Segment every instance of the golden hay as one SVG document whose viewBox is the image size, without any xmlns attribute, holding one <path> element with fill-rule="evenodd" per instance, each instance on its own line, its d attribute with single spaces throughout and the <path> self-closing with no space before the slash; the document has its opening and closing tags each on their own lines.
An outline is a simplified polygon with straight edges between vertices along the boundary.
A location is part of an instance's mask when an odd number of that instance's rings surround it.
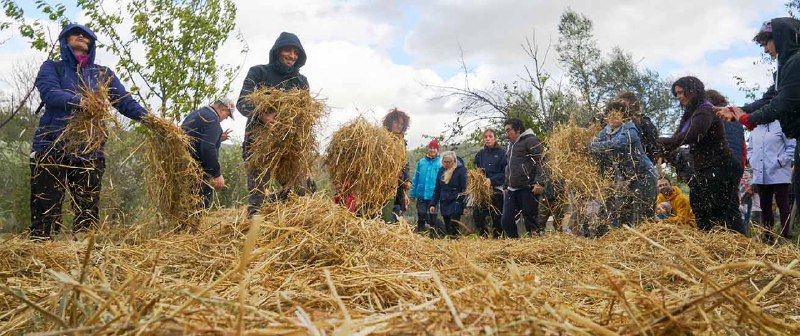
<svg viewBox="0 0 800 336">
<path fill-rule="evenodd" d="M 487 187 L 485 183 L 486 177 L 482 169 L 476 168 L 468 170 L 467 178 L 467 187 L 464 193 L 466 196 L 468 207 L 481 207 L 483 208 L 492 206 L 492 201 L 493 193 L 490 186 Z"/>
<path fill-rule="evenodd" d="M 599 239 L 585 239 L 563 234 L 516 240 L 432 240 L 413 233 L 410 227 L 357 217 L 322 196 L 316 195 L 263 206 L 263 219 L 248 223 L 222 216 L 195 234 L 169 234 L 140 244 L 67 242 L 34 243 L 17 237 L 5 238 L 0 258 L 0 334 L 47 333 L 147 334 L 194 333 L 233 334 L 243 330 L 251 334 L 634 334 L 714 334 L 718 333 L 790 335 L 800 333 L 800 271 L 796 270 L 800 252 L 796 246 L 769 247 L 731 232 L 707 233 L 688 228 L 648 222 L 635 229 L 618 229 Z"/>
<path fill-rule="evenodd" d="M 249 156 L 246 160 L 249 169 L 257 169 L 270 176 L 285 188 L 296 185 L 304 178 L 310 176 L 311 166 L 318 153 L 318 144 L 315 138 L 315 130 L 319 127 L 321 120 L 328 112 L 324 103 L 311 96 L 308 90 L 302 90 L 298 89 L 286 90 L 270 87 L 262 87 L 247 95 L 246 100 L 254 106 L 250 119 L 277 112 L 271 125 L 253 129 L 251 136 L 253 140 Z"/>
<path fill-rule="evenodd" d="M 73 110 L 68 122 L 58 141 L 63 141 L 66 153 L 76 153 L 80 155 L 88 154 L 101 150 L 112 131 L 119 128 L 119 123 L 115 116 L 110 112 L 111 102 L 109 92 L 110 77 L 101 74 L 98 79 L 96 89 L 89 88 L 82 79 L 79 87 L 81 100 L 81 105 Z"/>
<path fill-rule="evenodd" d="M 548 149 L 545 169 L 551 173 L 553 178 L 561 181 L 564 189 L 562 195 L 558 195 L 559 201 L 566 205 L 577 214 L 572 229 L 577 230 L 580 225 L 587 224 L 593 229 L 607 224 L 607 218 L 599 218 L 594 213 L 598 209 L 591 209 L 593 204 L 604 208 L 606 196 L 614 194 L 615 186 L 611 179 L 601 175 L 595 159 L 590 156 L 587 149 L 593 138 L 599 131 L 594 129 L 578 127 L 573 120 L 568 123 L 557 126 L 547 139 Z M 606 209 L 610 211 L 616 211 L 616 209 Z"/>
<path fill-rule="evenodd" d="M 202 171 L 198 162 L 192 158 L 190 151 L 190 138 L 176 125 L 164 119 L 148 113 L 142 120 L 147 129 L 145 160 L 147 167 L 146 181 L 148 194 L 158 210 L 174 227 L 182 229 L 196 227 L 203 208 L 200 190 L 203 179 Z"/>
<path fill-rule="evenodd" d="M 334 133 L 327 148 L 325 162 L 335 191 L 341 195 L 353 195 L 357 203 L 357 212 L 362 214 L 371 215 L 380 212 L 385 205 L 395 194 L 398 187 L 398 181 L 396 177 L 400 174 L 405 164 L 406 155 L 403 140 L 382 127 L 371 124 L 361 116 L 345 125 Z"/>
</svg>

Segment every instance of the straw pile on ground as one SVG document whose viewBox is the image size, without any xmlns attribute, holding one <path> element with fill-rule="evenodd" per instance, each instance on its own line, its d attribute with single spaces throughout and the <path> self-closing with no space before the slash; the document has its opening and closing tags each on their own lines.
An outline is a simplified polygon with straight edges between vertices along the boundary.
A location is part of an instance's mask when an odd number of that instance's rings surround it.
<svg viewBox="0 0 800 336">
<path fill-rule="evenodd" d="M 464 195 L 466 196 L 467 206 L 470 207 L 490 207 L 492 204 L 492 199 L 493 193 L 490 186 L 486 186 L 485 182 L 486 177 L 482 169 L 474 168 L 467 171 L 467 186 Z"/>
<path fill-rule="evenodd" d="M 247 159 L 248 167 L 262 172 L 262 179 L 269 173 L 271 179 L 275 180 L 284 187 L 294 186 L 310 175 L 311 165 L 318 152 L 318 144 L 314 135 L 322 119 L 326 114 L 327 110 L 325 104 L 311 96 L 308 90 L 302 90 L 298 89 L 286 90 L 270 87 L 262 87 L 247 95 L 246 99 L 254 108 L 250 118 L 257 120 L 262 116 L 277 112 L 271 125 L 254 128 L 251 134 L 252 142 L 250 149 L 250 154 Z"/>
<path fill-rule="evenodd" d="M 164 119 L 148 113 L 143 118 L 143 123 L 147 129 L 147 133 L 145 145 L 145 160 L 147 169 L 146 180 L 148 195 L 161 215 L 167 220 L 169 228 L 188 229 L 196 227 L 203 207 L 200 195 L 200 189 L 203 182 L 201 168 L 198 162 L 192 158 L 190 151 L 190 138 L 176 125 Z"/>
<path fill-rule="evenodd" d="M 398 181 L 395 177 L 399 176 L 405 164 L 406 153 L 403 140 L 382 127 L 373 125 L 361 116 L 343 126 L 333 134 L 326 151 L 325 163 L 335 191 L 341 195 L 351 195 L 355 197 L 357 213 L 371 215 L 380 212 L 386 204 L 395 194 L 398 187 Z"/>
<path fill-rule="evenodd" d="M 79 107 L 74 109 L 64 130 L 60 136 L 59 142 L 63 141 L 67 153 L 87 154 L 102 150 L 105 143 L 114 130 L 119 129 L 119 123 L 115 116 L 110 112 L 111 102 L 109 92 L 109 85 L 111 78 L 107 76 L 99 76 L 95 90 L 86 86 L 86 82 L 81 81 L 78 93 L 82 99 Z"/>
<path fill-rule="evenodd" d="M 53 334 L 83 333 L 106 334 L 232 333 L 265 334 L 557 334 L 712 334 L 716 333 L 792 335 L 800 331 L 800 271 L 795 270 L 800 256 L 797 246 L 770 247 L 729 232 L 704 233 L 688 228 L 649 223 L 637 229 L 618 229 L 599 239 L 585 239 L 563 234 L 516 240 L 432 240 L 413 233 L 410 227 L 359 218 L 319 195 L 267 205 L 261 210 L 265 220 L 243 221 L 233 211 L 212 221 L 196 234 L 170 234 L 134 245 L 110 238 L 110 243 L 56 241 L 37 244 L 15 237 L 5 239 L 0 257 L 0 334 L 38 332 Z"/>
</svg>

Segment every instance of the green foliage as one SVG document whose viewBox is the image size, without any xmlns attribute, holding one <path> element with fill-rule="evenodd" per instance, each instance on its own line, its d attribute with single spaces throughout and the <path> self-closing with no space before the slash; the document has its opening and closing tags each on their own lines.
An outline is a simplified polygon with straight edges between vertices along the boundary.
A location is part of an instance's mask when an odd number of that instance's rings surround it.
<svg viewBox="0 0 800 336">
<path fill-rule="evenodd" d="M 13 21 L 0 23 L 0 31 L 16 27 L 21 36 L 27 39 L 31 47 L 35 50 L 45 52 L 50 50 L 51 57 L 56 57 L 57 51 L 50 47 L 58 42 L 56 41 L 50 41 L 45 25 L 41 20 L 34 20 L 29 22 L 26 18 L 24 10 L 14 1 L 10 0 L 0 0 L 5 15 Z M 47 1 L 41 0 L 36 0 L 34 5 L 51 21 L 63 26 L 70 21 L 64 15 L 66 8 L 63 4 L 59 3 L 51 6 Z"/>
<path fill-rule="evenodd" d="M 650 69 L 639 69 L 631 54 L 627 53 L 619 47 L 615 47 L 609 55 L 603 58 L 592 33 L 593 25 L 590 19 L 569 9 L 562 14 L 559 29 L 560 36 L 557 48 L 562 66 L 567 69 L 572 83 L 580 94 L 581 110 L 585 115 L 577 116 L 576 120 L 587 119 L 596 113 L 602 111 L 603 105 L 621 91 L 631 91 L 639 98 L 643 113 L 653 119 L 656 126 L 663 130 L 672 128 L 680 116 L 680 112 L 673 101 L 669 91 L 670 83 L 661 78 L 657 72 Z"/>
<path fill-rule="evenodd" d="M 225 179 L 226 186 L 223 190 L 215 192 L 215 204 L 222 207 L 238 207 L 247 203 L 247 196 L 248 192 L 246 176 L 241 151 L 241 144 L 237 143 L 232 145 L 222 144 L 219 154 L 219 160 L 222 173 Z"/>
<path fill-rule="evenodd" d="M 105 12 L 102 0 L 79 0 L 78 4 L 88 19 L 87 25 L 98 33 L 109 37 L 109 41 L 99 45 L 119 58 L 119 75 L 122 80 L 133 84 L 131 89 L 143 102 L 158 101 L 157 109 L 161 115 L 177 121 L 203 104 L 230 90 L 231 82 L 241 67 L 217 63 L 217 54 L 233 29 L 236 12 L 235 5 L 232 0 L 138 0 L 124 1 L 118 0 L 120 9 L 113 13 Z M 131 40 L 122 40 L 118 28 L 127 25 L 131 25 Z M 144 58 L 133 51 L 144 50 Z M 220 84 L 219 77 L 225 78 Z"/>
</svg>

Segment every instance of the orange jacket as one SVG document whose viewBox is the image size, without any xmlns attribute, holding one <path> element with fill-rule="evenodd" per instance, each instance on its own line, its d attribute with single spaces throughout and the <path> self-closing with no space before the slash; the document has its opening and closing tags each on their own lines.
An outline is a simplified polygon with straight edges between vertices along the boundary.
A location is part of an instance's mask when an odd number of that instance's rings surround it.
<svg viewBox="0 0 800 336">
<path fill-rule="evenodd" d="M 677 186 L 673 186 L 671 196 L 667 198 L 662 193 L 658 192 L 656 205 L 663 202 L 669 202 L 672 207 L 672 212 L 674 216 L 664 220 L 664 222 L 669 223 L 685 224 L 690 225 L 695 225 L 695 216 L 691 209 L 689 199 Z"/>
</svg>

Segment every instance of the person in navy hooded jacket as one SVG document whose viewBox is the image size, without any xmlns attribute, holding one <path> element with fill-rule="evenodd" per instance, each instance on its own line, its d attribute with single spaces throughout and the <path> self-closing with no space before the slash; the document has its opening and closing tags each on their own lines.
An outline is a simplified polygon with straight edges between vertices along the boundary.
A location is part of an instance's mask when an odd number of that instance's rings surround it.
<svg viewBox="0 0 800 336">
<path fill-rule="evenodd" d="M 457 236 L 458 232 L 457 224 L 465 210 L 465 200 L 463 194 L 466 189 L 467 181 L 467 172 L 462 160 L 458 157 L 454 151 L 447 151 L 441 154 L 441 167 L 438 171 L 432 200 L 428 209 L 430 214 L 435 214 L 437 205 L 440 209 L 444 224 L 444 234 L 451 237 Z"/>
<path fill-rule="evenodd" d="M 30 235 L 32 239 L 46 239 L 51 237 L 51 230 L 59 231 L 61 223 L 61 205 L 65 190 L 69 189 L 75 211 L 73 230 L 77 232 L 86 230 L 98 224 L 98 205 L 101 187 L 101 182 L 105 167 L 103 148 L 87 153 L 68 152 L 65 148 L 61 135 L 74 112 L 80 108 L 82 99 L 81 90 L 82 82 L 88 90 L 98 90 L 98 82 L 109 80 L 109 101 L 120 113 L 131 119 L 139 121 L 148 112 L 131 97 L 115 74 L 109 69 L 95 63 L 97 36 L 89 29 L 79 24 L 70 24 L 65 26 L 59 35 L 60 61 L 47 60 L 40 66 L 35 82 L 45 109 L 33 138 L 30 158 L 31 180 L 31 218 Z"/>
<path fill-rule="evenodd" d="M 245 130 L 243 145 L 243 158 L 246 163 L 250 155 L 250 148 L 253 140 L 251 135 L 254 130 L 269 125 L 279 111 L 272 111 L 268 114 L 262 114 L 257 118 L 251 118 L 254 106 L 246 100 L 246 96 L 261 87 L 274 87 L 286 90 L 296 89 L 309 90 L 309 84 L 307 78 L 298 72 L 306 64 L 307 56 L 299 39 L 294 33 L 282 32 L 275 42 L 269 53 L 269 63 L 251 67 L 246 76 L 236 106 L 238 111 L 248 119 Z M 249 192 L 248 201 L 248 216 L 255 214 L 264 202 L 269 174 L 258 167 L 249 167 L 248 172 L 247 184 Z"/>
</svg>

